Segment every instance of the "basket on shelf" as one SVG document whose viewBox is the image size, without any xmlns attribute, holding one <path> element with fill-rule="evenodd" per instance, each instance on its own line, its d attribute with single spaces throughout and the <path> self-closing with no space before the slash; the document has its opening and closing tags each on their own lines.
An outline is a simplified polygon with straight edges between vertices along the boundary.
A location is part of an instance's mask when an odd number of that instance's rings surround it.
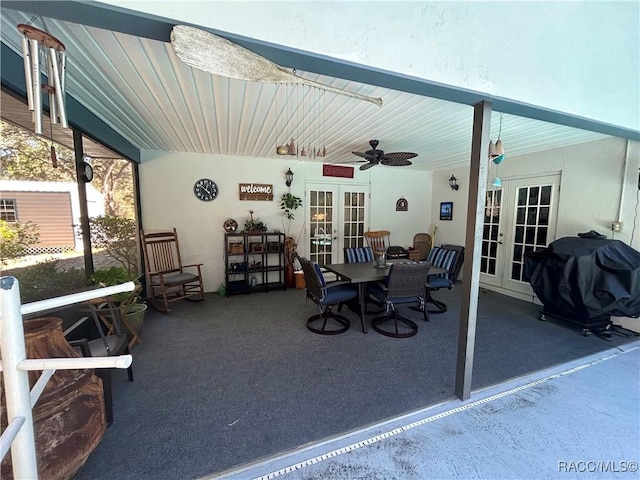
<svg viewBox="0 0 640 480">
<path fill-rule="evenodd" d="M 237 255 L 245 253 L 244 252 L 243 244 L 241 243 L 230 243 L 229 246 L 229 253 L 233 255 Z"/>
</svg>

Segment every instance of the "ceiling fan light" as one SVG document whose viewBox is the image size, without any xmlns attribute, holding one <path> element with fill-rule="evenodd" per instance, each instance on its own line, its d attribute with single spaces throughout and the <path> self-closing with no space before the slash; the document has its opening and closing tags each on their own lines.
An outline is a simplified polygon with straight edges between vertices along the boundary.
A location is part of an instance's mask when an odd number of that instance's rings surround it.
<svg viewBox="0 0 640 480">
<path fill-rule="evenodd" d="M 504 154 L 500 154 L 492 159 L 493 162 L 497 165 L 499 165 L 504 159 Z"/>
<path fill-rule="evenodd" d="M 498 139 L 495 144 L 495 151 L 497 155 L 503 155 L 504 153 L 504 147 L 502 141 L 499 139 Z"/>
<path fill-rule="evenodd" d="M 492 184 L 493 187 L 502 187 L 500 178 L 496 176 Z"/>
</svg>

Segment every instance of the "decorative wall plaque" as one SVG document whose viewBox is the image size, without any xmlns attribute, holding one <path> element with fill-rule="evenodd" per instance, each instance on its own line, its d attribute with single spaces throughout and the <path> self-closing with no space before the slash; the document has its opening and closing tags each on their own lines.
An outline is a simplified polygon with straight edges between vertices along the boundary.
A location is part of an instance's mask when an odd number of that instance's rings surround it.
<svg viewBox="0 0 640 480">
<path fill-rule="evenodd" d="M 397 200 L 396 205 L 396 211 L 408 211 L 408 202 L 405 198 L 401 197 L 401 198 Z"/>
<path fill-rule="evenodd" d="M 333 165 L 327 164 L 323 164 L 323 176 L 327 176 L 347 178 L 354 178 L 354 167 Z"/>
<path fill-rule="evenodd" d="M 273 201 L 273 184 L 239 183 L 239 200 Z"/>
</svg>

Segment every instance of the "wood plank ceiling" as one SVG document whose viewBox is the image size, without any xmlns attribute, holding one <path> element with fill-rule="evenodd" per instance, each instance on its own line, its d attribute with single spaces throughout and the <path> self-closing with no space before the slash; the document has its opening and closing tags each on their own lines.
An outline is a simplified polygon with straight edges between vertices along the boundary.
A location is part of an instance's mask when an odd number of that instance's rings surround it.
<svg viewBox="0 0 640 480">
<path fill-rule="evenodd" d="M 294 138 L 299 146 L 310 145 L 326 148 L 328 156 L 303 159 L 335 164 L 359 159 L 350 152 L 369 150 L 368 141 L 375 138 L 381 142 L 379 148 L 388 152 L 410 151 L 418 154 L 410 168 L 422 170 L 438 170 L 468 165 L 471 145 L 472 108 L 468 106 L 306 72 L 296 72 L 306 78 L 383 100 L 382 107 L 348 97 L 299 86 L 285 86 L 236 80 L 209 74 L 186 66 L 175 55 L 170 44 L 87 26 L 46 18 L 45 28 L 65 44 L 68 56 L 67 69 L 67 92 L 121 135 L 142 150 L 207 153 L 262 158 L 277 158 L 275 146 Z M 501 135 L 508 156 L 538 152 L 553 148 L 606 138 L 606 135 L 520 117 L 503 114 Z M 20 37 L 15 25 L 30 21 L 29 15 L 2 8 L 1 35 L 3 43 L 21 55 Z M 493 114 L 490 137 L 498 137 L 500 114 Z M 12 109 L 6 108 L 3 100 L 1 115 L 8 120 Z"/>
</svg>

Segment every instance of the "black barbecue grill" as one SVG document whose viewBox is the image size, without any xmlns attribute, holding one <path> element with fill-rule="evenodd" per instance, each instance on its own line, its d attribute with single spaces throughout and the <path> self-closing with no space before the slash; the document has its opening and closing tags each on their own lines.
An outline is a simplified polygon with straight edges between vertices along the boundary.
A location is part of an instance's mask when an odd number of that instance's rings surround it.
<svg viewBox="0 0 640 480">
<path fill-rule="evenodd" d="M 549 316 L 572 322 L 582 326 L 584 334 L 594 333 L 610 339 L 612 327 L 611 316 L 640 317 L 640 253 L 621 241 L 607 239 L 593 232 L 576 237 L 565 237 L 552 242 L 547 248 L 525 255 L 525 275 L 544 307 L 540 314 L 542 320 Z"/>
</svg>

